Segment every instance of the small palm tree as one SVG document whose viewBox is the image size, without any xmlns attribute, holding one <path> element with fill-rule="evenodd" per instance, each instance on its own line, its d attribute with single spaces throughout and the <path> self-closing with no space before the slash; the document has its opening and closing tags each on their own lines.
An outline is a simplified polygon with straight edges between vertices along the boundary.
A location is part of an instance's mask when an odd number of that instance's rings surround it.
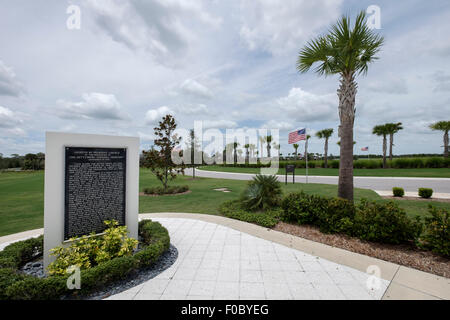
<svg viewBox="0 0 450 320">
<path fill-rule="evenodd" d="M 233 145 L 234 155 L 234 164 L 237 164 L 237 157 L 238 159 L 237 152 L 237 148 L 240 144 L 239 143 L 235 141 L 232 145 Z"/>
<path fill-rule="evenodd" d="M 355 101 L 357 90 L 357 84 L 355 79 L 358 74 L 366 74 L 370 63 L 377 59 L 376 55 L 383 44 L 384 39 L 367 26 L 365 13 L 363 10 L 357 17 L 352 29 L 350 25 L 350 19 L 344 15 L 331 29 L 328 34 L 312 40 L 300 51 L 296 68 L 303 73 L 309 71 L 314 64 L 318 63 L 315 71 L 320 75 L 340 75 L 340 86 L 338 90 L 339 102 L 339 114 L 340 122 L 339 133 L 342 143 L 340 150 L 340 161 L 338 191 L 338 196 L 353 201 L 353 130 L 355 115 Z"/>
<path fill-rule="evenodd" d="M 271 156 L 271 149 L 272 137 L 273 136 L 269 135 L 265 137 L 265 141 L 267 145 L 267 153 L 269 159 Z"/>
<path fill-rule="evenodd" d="M 250 155 L 253 159 L 255 155 L 256 146 L 253 144 L 249 144 Z"/>
<path fill-rule="evenodd" d="M 273 175 L 265 175 L 257 174 L 248 184 L 248 186 L 241 196 L 241 200 L 243 204 L 247 209 L 252 210 L 263 210 L 279 205 L 280 199 L 282 192 L 281 185 L 277 178 L 277 176 Z"/>
<path fill-rule="evenodd" d="M 266 138 L 264 136 L 260 136 L 259 139 L 260 145 L 261 147 L 258 153 L 260 158 L 263 156 L 263 152 L 265 141 L 266 143 Z"/>
<path fill-rule="evenodd" d="M 327 168 L 328 149 L 328 141 L 331 136 L 332 135 L 334 130 L 331 128 L 329 129 L 324 129 L 316 133 L 316 136 L 320 139 L 325 139 L 324 152 L 324 167 Z"/>
<path fill-rule="evenodd" d="M 444 157 L 447 158 L 448 158 L 449 152 L 449 137 L 450 125 L 450 121 L 440 121 L 430 125 L 430 127 L 432 130 L 436 130 L 443 131 L 444 133 L 443 139 L 444 145 Z"/>
<path fill-rule="evenodd" d="M 401 122 L 397 123 L 389 123 L 385 124 L 386 127 L 389 133 L 390 140 L 389 143 L 390 147 L 389 148 L 389 158 L 392 162 L 393 156 L 393 140 L 394 134 L 403 129 L 402 124 Z"/>
<path fill-rule="evenodd" d="M 295 150 L 295 157 L 297 157 L 298 152 L 299 144 L 293 144 L 293 146 Z"/>
<path fill-rule="evenodd" d="M 244 147 L 246 151 L 246 157 L 245 162 L 247 163 L 249 162 L 250 152 L 249 154 L 250 144 L 245 144 Z"/>
<path fill-rule="evenodd" d="M 373 128 L 373 134 L 380 136 L 383 136 L 383 167 L 385 170 L 386 166 L 386 162 L 387 136 L 389 133 L 389 128 L 385 125 L 378 125 Z"/>
</svg>

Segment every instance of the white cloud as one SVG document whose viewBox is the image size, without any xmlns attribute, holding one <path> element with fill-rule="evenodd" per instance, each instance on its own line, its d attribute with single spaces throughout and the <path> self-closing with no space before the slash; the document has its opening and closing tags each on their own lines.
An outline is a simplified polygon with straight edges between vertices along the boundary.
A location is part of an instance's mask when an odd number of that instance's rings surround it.
<svg viewBox="0 0 450 320">
<path fill-rule="evenodd" d="M 163 117 L 168 114 L 174 115 L 172 114 L 174 113 L 169 107 L 165 106 L 161 106 L 161 107 L 155 109 L 151 109 L 147 111 L 145 118 L 146 125 L 147 124 L 154 124 L 158 123 L 161 119 Z"/>
<path fill-rule="evenodd" d="M 20 96 L 21 93 L 23 93 L 24 89 L 22 85 L 18 80 L 12 68 L 5 65 L 3 61 L 0 60 L 0 95 L 13 96 Z"/>
<path fill-rule="evenodd" d="M 340 9 L 342 0 L 283 0 L 281 5 L 280 0 L 241 0 L 242 25 L 240 31 L 240 36 L 251 50 L 260 49 L 276 54 L 285 52 L 294 49 L 298 50 L 299 46 L 318 31 L 321 27 L 326 26 L 335 20 L 340 14 Z"/>
<path fill-rule="evenodd" d="M 294 129 L 294 125 L 291 122 L 287 121 L 270 120 L 263 125 L 262 128 L 273 129 L 278 129 L 283 131 L 288 130 Z"/>
<path fill-rule="evenodd" d="M 5 107 L 0 106 L 0 128 L 13 128 L 17 126 L 18 125 L 22 124 L 23 121 L 18 114 L 17 114 L 11 110 Z"/>
<path fill-rule="evenodd" d="M 210 112 L 208 108 L 205 104 L 182 104 L 184 105 L 179 105 L 176 107 L 177 113 L 179 113 L 189 115 L 202 115 L 209 114 Z"/>
<path fill-rule="evenodd" d="M 180 88 L 182 93 L 196 97 L 205 99 L 209 99 L 213 97 L 213 94 L 211 90 L 207 87 L 195 80 L 191 79 L 187 79 L 181 84 Z"/>
<path fill-rule="evenodd" d="M 203 128 L 206 129 L 212 128 L 223 129 L 229 129 L 236 128 L 239 126 L 238 125 L 235 121 L 227 120 L 207 120 L 203 121 Z"/>
<path fill-rule="evenodd" d="M 115 41 L 121 43 L 134 50 L 143 50 L 148 52 L 160 62 L 166 62 L 184 54 L 190 42 L 196 35 L 192 27 L 193 22 L 197 22 L 207 28 L 211 27 L 216 28 L 221 24 L 221 19 L 211 16 L 204 8 L 203 1 L 191 0 L 133 0 L 129 1 L 111 0 L 90 0 L 85 2 L 86 6 L 90 9 L 94 17 L 96 25 Z"/>
<path fill-rule="evenodd" d="M 57 101 L 58 108 L 55 109 L 56 113 L 60 118 L 69 119 L 89 119 L 112 120 L 128 120 L 129 116 L 123 111 L 119 102 L 113 94 L 108 94 L 92 92 L 93 93 L 84 93 L 82 96 L 82 101 L 76 102 L 68 101 L 61 99 Z"/>
<path fill-rule="evenodd" d="M 382 80 L 376 80 L 369 83 L 367 87 L 370 90 L 374 92 L 393 94 L 407 94 L 408 92 L 408 88 L 406 84 L 406 80 L 396 77 L 397 78 L 392 77 L 392 78 L 387 77 L 387 80 L 386 78 Z"/>
<path fill-rule="evenodd" d="M 292 88 L 287 96 L 278 99 L 277 103 L 282 112 L 284 112 L 289 119 L 294 119 L 299 122 L 311 122 L 320 121 L 337 120 L 338 116 L 338 101 L 336 94 L 318 95 L 305 91 L 300 88 Z"/>
</svg>

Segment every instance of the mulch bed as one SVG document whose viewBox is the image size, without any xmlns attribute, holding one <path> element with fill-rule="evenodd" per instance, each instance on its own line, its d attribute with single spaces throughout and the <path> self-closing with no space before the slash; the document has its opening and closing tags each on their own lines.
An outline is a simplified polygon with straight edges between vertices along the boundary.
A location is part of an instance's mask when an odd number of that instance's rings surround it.
<svg viewBox="0 0 450 320">
<path fill-rule="evenodd" d="M 321 233 L 317 227 L 302 225 L 296 225 L 280 222 L 273 228 L 275 230 L 297 236 L 317 242 L 323 243 L 335 247 L 362 254 L 401 265 L 448 278 L 450 278 L 450 259 L 445 258 L 428 251 L 420 250 L 409 245 L 394 245 L 374 243 L 365 241 L 345 235 L 339 234 L 327 234 Z"/>
<path fill-rule="evenodd" d="M 191 190 L 186 191 L 181 193 L 169 194 L 161 194 L 163 195 L 157 194 L 147 194 L 143 192 L 141 192 L 140 191 L 139 196 L 148 196 L 152 197 L 165 196 L 175 196 L 180 195 L 187 194 L 191 192 Z"/>
<path fill-rule="evenodd" d="M 387 196 L 382 196 L 382 198 L 394 200 L 404 200 L 423 201 L 430 201 L 439 202 L 450 203 L 450 199 L 442 199 L 430 198 L 428 199 L 416 197 L 411 197 L 405 196 L 401 197 Z"/>
</svg>

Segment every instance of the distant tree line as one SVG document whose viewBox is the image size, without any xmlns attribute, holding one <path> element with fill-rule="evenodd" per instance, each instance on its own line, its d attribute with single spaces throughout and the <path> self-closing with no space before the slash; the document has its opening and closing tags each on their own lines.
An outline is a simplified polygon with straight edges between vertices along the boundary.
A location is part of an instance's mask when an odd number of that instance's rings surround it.
<svg viewBox="0 0 450 320">
<path fill-rule="evenodd" d="M 32 154 L 34 153 L 29 153 L 23 156 L 17 154 L 13 154 L 9 157 L 4 157 L 2 153 L 0 153 L 0 170 L 19 168 L 23 170 L 43 170 L 45 167 L 45 153 L 40 153 Z"/>
</svg>

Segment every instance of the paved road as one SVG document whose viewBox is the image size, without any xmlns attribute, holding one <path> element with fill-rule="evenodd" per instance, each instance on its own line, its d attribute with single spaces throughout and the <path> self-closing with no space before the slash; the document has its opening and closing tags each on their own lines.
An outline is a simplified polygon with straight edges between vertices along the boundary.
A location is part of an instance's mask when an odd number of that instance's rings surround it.
<svg viewBox="0 0 450 320">
<path fill-rule="evenodd" d="M 393 187 L 402 187 L 406 191 L 417 192 L 418 188 L 432 188 L 435 193 L 450 193 L 450 178 L 429 178 L 377 177 L 354 177 L 354 186 L 357 188 L 362 188 L 380 191 L 391 191 Z M 196 169 L 196 175 L 200 177 L 220 178 L 238 180 L 251 180 L 254 174 L 234 173 L 225 172 L 207 171 Z M 338 184 L 338 176 L 308 176 L 308 183 L 329 184 Z M 297 175 L 295 178 L 296 183 L 306 183 L 306 177 Z M 278 175 L 278 180 L 285 182 L 285 175 Z M 185 173 L 192 175 L 191 169 L 187 169 Z M 292 182 L 292 176 L 287 179 Z"/>
</svg>

